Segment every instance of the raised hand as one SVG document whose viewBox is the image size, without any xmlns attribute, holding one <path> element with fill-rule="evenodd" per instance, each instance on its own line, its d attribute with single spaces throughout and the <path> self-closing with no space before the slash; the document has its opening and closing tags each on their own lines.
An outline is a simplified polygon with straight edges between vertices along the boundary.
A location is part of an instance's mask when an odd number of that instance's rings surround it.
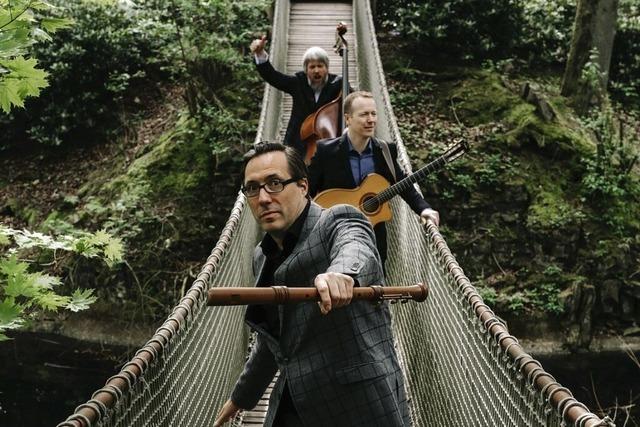
<svg viewBox="0 0 640 427">
<path fill-rule="evenodd" d="M 267 42 L 267 36 L 263 35 L 261 38 L 253 40 L 251 44 L 250 45 L 250 49 L 252 53 L 256 55 L 260 55 L 264 50 Z"/>
</svg>

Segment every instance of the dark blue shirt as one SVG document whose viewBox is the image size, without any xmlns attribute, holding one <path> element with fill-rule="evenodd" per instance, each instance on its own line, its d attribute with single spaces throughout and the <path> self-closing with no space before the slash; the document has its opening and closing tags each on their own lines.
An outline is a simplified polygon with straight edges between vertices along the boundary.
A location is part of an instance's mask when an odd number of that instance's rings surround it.
<svg viewBox="0 0 640 427">
<path fill-rule="evenodd" d="M 349 150 L 349 161 L 351 166 L 351 170 L 356 186 L 360 185 L 363 179 L 368 175 L 375 172 L 374 160 L 371 140 L 369 140 L 364 150 L 360 153 L 354 149 L 348 136 L 347 139 Z"/>
</svg>

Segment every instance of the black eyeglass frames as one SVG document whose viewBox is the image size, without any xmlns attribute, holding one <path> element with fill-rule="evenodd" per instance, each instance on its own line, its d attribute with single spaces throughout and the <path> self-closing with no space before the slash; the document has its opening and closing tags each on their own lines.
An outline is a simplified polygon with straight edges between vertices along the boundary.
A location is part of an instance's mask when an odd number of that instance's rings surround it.
<svg viewBox="0 0 640 427">
<path fill-rule="evenodd" d="M 251 198 L 258 196 L 261 189 L 264 188 L 266 192 L 270 194 L 279 193 L 283 191 L 286 185 L 295 182 L 299 180 L 299 178 L 291 178 L 287 180 L 282 180 L 277 178 L 273 178 L 261 185 L 257 183 L 251 182 L 244 186 L 243 186 L 241 190 L 246 197 Z"/>
</svg>

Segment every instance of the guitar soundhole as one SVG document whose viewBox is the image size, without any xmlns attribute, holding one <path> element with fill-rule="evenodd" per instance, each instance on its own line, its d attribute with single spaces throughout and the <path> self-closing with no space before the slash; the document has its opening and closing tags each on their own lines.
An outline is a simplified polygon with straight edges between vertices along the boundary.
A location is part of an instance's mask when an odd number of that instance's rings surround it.
<svg viewBox="0 0 640 427">
<path fill-rule="evenodd" d="M 379 202 L 375 198 L 375 194 L 366 194 L 362 199 L 361 205 L 364 212 L 369 215 L 375 214 L 379 210 L 380 206 Z"/>
</svg>

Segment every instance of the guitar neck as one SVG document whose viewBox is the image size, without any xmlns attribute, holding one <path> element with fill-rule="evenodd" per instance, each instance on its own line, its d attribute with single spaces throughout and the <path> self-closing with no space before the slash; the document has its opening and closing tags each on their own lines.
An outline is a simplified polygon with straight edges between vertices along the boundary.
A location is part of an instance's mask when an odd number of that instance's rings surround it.
<svg viewBox="0 0 640 427">
<path fill-rule="evenodd" d="M 416 172 L 410 175 L 379 193 L 375 198 L 380 203 L 386 202 L 397 195 L 407 190 L 415 183 L 421 180 L 431 173 L 440 169 L 448 162 L 445 156 L 441 156 L 428 164 Z"/>
</svg>

